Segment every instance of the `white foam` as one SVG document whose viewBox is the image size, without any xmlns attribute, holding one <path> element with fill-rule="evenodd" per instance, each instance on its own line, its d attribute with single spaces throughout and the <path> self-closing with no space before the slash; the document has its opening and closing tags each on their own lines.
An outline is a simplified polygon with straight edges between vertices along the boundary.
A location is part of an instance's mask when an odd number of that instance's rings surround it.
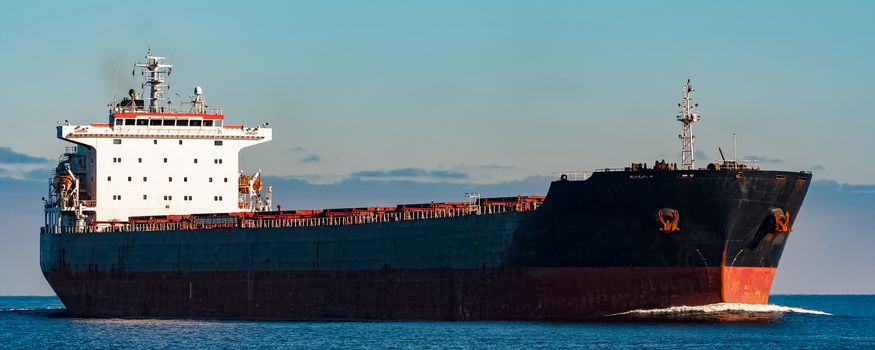
<svg viewBox="0 0 875 350">
<path fill-rule="evenodd" d="M 72 321 L 77 323 L 100 324 L 127 325 L 156 325 L 179 326 L 196 326 L 201 325 L 216 324 L 216 321 L 193 320 L 185 319 L 139 319 L 135 318 L 131 319 L 115 318 L 102 319 L 98 318 L 83 318 Z"/>
<path fill-rule="evenodd" d="M 32 311 L 51 310 L 55 310 L 62 309 L 62 307 L 45 307 L 43 308 L 12 308 L 0 309 L 0 311 Z"/>
<path fill-rule="evenodd" d="M 608 315 L 609 316 L 634 315 L 663 315 L 686 314 L 703 314 L 735 312 L 771 314 L 780 313 L 793 313 L 823 315 L 833 315 L 826 312 L 814 310 L 769 304 L 719 303 L 699 306 L 679 306 L 666 308 L 652 309 L 644 309 L 634 310 Z"/>
</svg>

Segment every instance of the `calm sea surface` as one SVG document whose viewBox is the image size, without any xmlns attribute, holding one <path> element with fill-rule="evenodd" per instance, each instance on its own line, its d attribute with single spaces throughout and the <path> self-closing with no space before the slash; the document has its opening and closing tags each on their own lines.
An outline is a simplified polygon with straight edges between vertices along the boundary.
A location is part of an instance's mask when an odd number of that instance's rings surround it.
<svg viewBox="0 0 875 350">
<path fill-rule="evenodd" d="M 62 303 L 55 297 L 0 297 L 0 347 L 13 348 L 220 348 L 227 349 L 250 348 L 590 348 L 775 348 L 875 348 L 875 296 L 793 296 L 772 296 L 772 306 L 715 305 L 689 309 L 654 310 L 633 313 L 611 322 L 574 324 L 523 322 L 266 322 L 240 321 L 89 319 L 65 317 Z"/>
</svg>

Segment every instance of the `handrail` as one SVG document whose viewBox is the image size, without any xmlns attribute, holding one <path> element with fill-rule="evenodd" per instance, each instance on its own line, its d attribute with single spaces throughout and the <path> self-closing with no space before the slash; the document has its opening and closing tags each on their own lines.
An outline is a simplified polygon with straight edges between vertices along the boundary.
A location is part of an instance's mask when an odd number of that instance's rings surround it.
<svg viewBox="0 0 875 350">
<path fill-rule="evenodd" d="M 45 226 L 41 228 L 41 234 L 70 234 L 116 232 L 141 232 L 233 228 L 286 228 L 354 225 L 453 218 L 480 215 L 490 215 L 514 212 L 524 212 L 536 210 L 540 203 L 528 207 L 508 204 L 475 206 L 473 210 L 466 208 L 453 208 L 422 211 L 409 211 L 386 213 L 381 214 L 367 213 L 351 216 L 327 216 L 304 218 L 248 218 L 242 219 L 233 217 L 238 220 L 234 223 L 200 224 L 193 222 L 149 223 L 119 223 L 101 227 L 89 226 Z"/>
<path fill-rule="evenodd" d="M 559 172 L 553 173 L 553 177 L 560 180 L 581 181 L 587 180 L 590 176 L 591 172 L 577 171 L 568 171 L 564 172 Z"/>
<path fill-rule="evenodd" d="M 152 110 L 148 105 L 144 106 L 119 106 L 114 105 L 110 108 L 112 113 L 134 114 L 152 114 L 163 113 L 186 114 L 196 114 L 219 115 L 223 115 L 223 108 L 199 108 L 191 103 L 183 103 L 177 106 L 163 104 Z"/>
</svg>

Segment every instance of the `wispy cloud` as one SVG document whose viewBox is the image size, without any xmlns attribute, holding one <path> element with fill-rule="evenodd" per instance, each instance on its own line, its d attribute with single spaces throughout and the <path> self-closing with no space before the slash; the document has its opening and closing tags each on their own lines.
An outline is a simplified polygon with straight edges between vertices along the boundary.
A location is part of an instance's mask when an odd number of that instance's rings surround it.
<svg viewBox="0 0 875 350">
<path fill-rule="evenodd" d="M 30 164 L 47 163 L 51 161 L 45 158 L 32 156 L 12 150 L 11 147 L 4 147 L 0 146 L 0 163 L 7 164 Z"/>
<path fill-rule="evenodd" d="M 52 163 L 50 159 L 30 155 L 14 151 L 9 147 L 0 147 L 0 177 L 7 178 L 27 180 L 42 180 L 48 178 L 51 174 Z"/>
<path fill-rule="evenodd" d="M 825 170 L 825 166 L 824 166 L 820 164 L 817 164 L 810 167 L 810 170 L 815 171 L 821 171 Z"/>
<path fill-rule="evenodd" d="M 469 177 L 467 173 L 449 170 L 432 170 L 420 168 L 396 168 L 398 169 L 378 170 L 371 170 L 355 172 L 350 174 L 350 178 L 361 179 L 443 179 L 447 180 L 458 179 L 466 179 Z"/>
<path fill-rule="evenodd" d="M 772 158 L 764 156 L 752 155 L 748 155 L 744 157 L 744 159 L 757 161 L 763 163 L 773 163 L 777 164 L 785 162 L 784 161 L 784 160 L 777 158 Z"/>
<path fill-rule="evenodd" d="M 452 168 L 461 171 L 479 170 L 490 171 L 499 171 L 514 170 L 518 168 L 512 166 L 500 165 L 496 164 L 476 165 L 470 165 L 462 163 L 457 165 Z"/>
<path fill-rule="evenodd" d="M 321 161 L 321 157 L 319 155 L 315 154 L 309 154 L 300 160 L 300 162 L 305 163 L 317 163 Z"/>
</svg>

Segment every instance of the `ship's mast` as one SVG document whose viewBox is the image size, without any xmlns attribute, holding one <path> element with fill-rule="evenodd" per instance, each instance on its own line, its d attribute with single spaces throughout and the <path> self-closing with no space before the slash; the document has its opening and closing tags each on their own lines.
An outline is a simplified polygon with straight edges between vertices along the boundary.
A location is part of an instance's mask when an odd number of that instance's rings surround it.
<svg viewBox="0 0 875 350">
<path fill-rule="evenodd" d="M 150 86 L 149 107 L 149 112 L 158 112 L 159 101 L 163 92 L 161 91 L 166 88 L 165 78 L 162 74 L 170 75 L 173 66 L 160 62 L 165 59 L 165 57 L 153 56 L 149 48 L 145 57 L 147 61 L 144 63 L 139 63 L 135 64 L 135 67 L 141 68 L 142 71 L 147 73 L 146 80 L 143 86 L 148 85 Z"/>
<path fill-rule="evenodd" d="M 701 117 L 696 111 L 698 104 L 693 104 L 691 94 L 694 89 L 689 79 L 682 90 L 683 94 L 682 101 L 677 105 L 680 109 L 676 119 L 682 123 L 682 134 L 678 136 L 682 141 L 682 168 L 689 170 L 694 169 L 694 154 L 693 143 L 695 139 L 692 128 L 692 124 L 699 121 Z"/>
</svg>

